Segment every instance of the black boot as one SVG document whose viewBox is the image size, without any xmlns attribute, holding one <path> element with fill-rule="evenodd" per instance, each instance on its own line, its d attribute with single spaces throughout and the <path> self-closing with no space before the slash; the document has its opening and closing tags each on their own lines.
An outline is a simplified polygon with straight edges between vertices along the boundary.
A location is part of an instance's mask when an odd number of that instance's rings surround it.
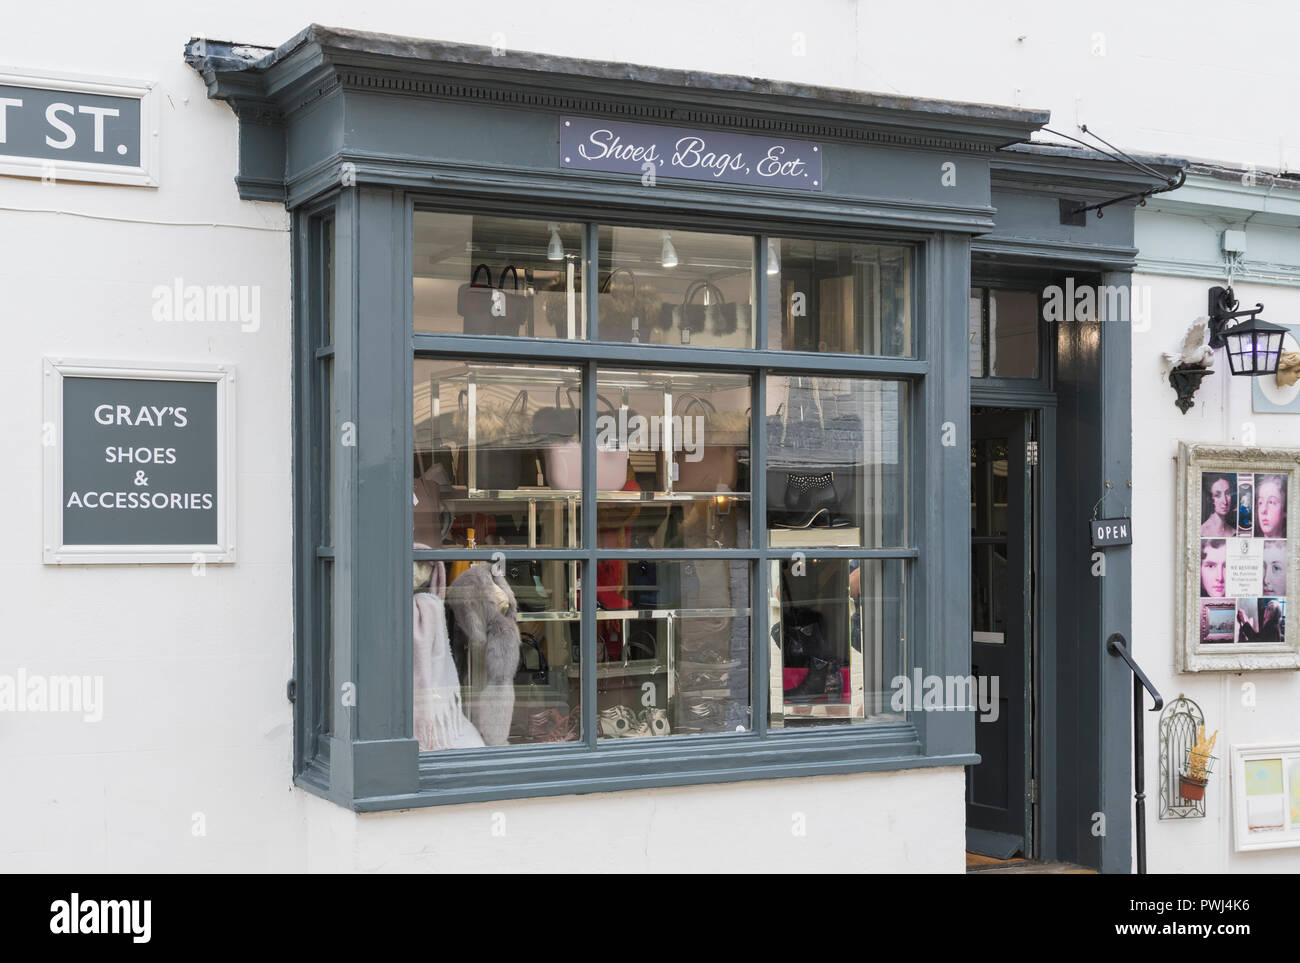
<svg viewBox="0 0 1300 963">
<path fill-rule="evenodd" d="M 834 661 L 813 656 L 810 660 L 810 665 L 807 676 L 796 687 L 784 691 L 783 698 L 786 703 L 809 703 L 825 697 L 828 685 L 828 678 L 834 666 Z"/>
</svg>

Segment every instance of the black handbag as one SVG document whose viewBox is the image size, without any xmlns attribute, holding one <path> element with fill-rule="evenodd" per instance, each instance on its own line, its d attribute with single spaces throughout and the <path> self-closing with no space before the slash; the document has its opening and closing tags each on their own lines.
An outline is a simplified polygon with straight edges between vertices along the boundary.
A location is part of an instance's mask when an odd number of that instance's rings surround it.
<svg viewBox="0 0 1300 963">
<path fill-rule="evenodd" d="M 506 563 L 506 579 L 516 600 L 518 610 L 522 612 L 538 612 L 550 610 L 551 605 L 551 592 L 544 587 L 541 581 L 541 561 L 516 559 Z"/>
<path fill-rule="evenodd" d="M 638 284 L 635 274 L 627 267 L 619 267 L 608 273 L 598 288 L 598 315 L 601 340 L 639 341 L 641 332 L 649 328 L 653 319 L 661 311 L 661 299 L 651 287 Z M 626 285 L 621 281 L 616 285 L 615 278 L 626 278 Z"/>
<path fill-rule="evenodd" d="M 493 287 L 491 270 L 487 264 L 480 264 L 475 267 L 469 284 L 462 285 L 458 293 L 458 311 L 464 320 L 464 334 L 519 336 L 522 328 L 531 322 L 531 302 L 525 291 L 520 290 L 518 271 L 513 265 L 507 265 L 502 271 L 497 285 Z M 505 289 L 507 273 L 513 277 L 512 290 Z M 480 271 L 488 278 L 485 284 L 478 281 Z"/>
<path fill-rule="evenodd" d="M 549 686 L 549 664 L 536 637 L 530 633 L 520 633 L 520 662 L 514 680 L 515 686 Z M 529 666 L 528 649 L 532 649 L 536 655 L 535 666 Z"/>
<path fill-rule="evenodd" d="M 673 307 L 663 305 L 658 316 L 658 327 L 665 329 L 673 327 L 674 321 L 683 331 L 698 332 L 707 329 L 711 333 L 723 335 L 730 334 L 736 330 L 739 311 L 739 306 L 727 302 L 721 290 L 709 280 L 697 280 L 687 287 L 681 304 Z M 703 292 L 704 302 L 695 303 L 695 299 Z"/>
<path fill-rule="evenodd" d="M 528 413 L 528 396 L 526 390 L 520 390 L 503 416 L 504 435 L 485 443 L 476 439 L 475 448 L 476 470 L 476 487 L 481 490 L 515 490 L 522 484 L 534 484 L 537 469 L 532 465 L 536 443 Z M 468 392 L 462 389 L 458 396 L 458 405 L 467 423 Z"/>
</svg>

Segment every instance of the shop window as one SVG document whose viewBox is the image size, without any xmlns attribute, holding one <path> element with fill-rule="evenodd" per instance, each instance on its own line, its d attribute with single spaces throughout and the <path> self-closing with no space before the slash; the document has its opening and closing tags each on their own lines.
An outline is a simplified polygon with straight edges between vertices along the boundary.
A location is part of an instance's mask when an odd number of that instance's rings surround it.
<svg viewBox="0 0 1300 963">
<path fill-rule="evenodd" d="M 586 256 L 584 227 L 572 223 L 464 214 L 418 211 L 414 219 L 413 282 L 415 331 L 431 333 L 537 337 L 581 338 L 585 336 L 586 309 L 582 291 L 582 271 Z"/>
<path fill-rule="evenodd" d="M 748 752 L 782 753 L 801 738 L 796 730 L 851 734 L 874 724 L 894 733 L 860 748 L 863 758 L 915 754 L 916 734 L 903 726 L 910 707 L 895 705 L 889 688 L 915 658 L 907 643 L 911 600 L 905 586 L 925 560 L 909 520 L 914 454 L 908 448 L 925 362 L 913 358 L 918 246 L 774 239 L 639 225 L 611 226 L 542 217 L 414 211 L 411 330 L 401 340 L 372 317 L 383 305 L 383 286 L 349 274 L 326 287 L 370 292 L 366 308 L 339 326 L 336 358 L 331 311 L 322 311 L 318 338 L 301 347 L 313 367 L 319 414 L 311 611 L 329 638 L 331 663 L 321 667 L 330 720 L 322 728 L 345 743 L 358 712 L 377 734 L 420 750 L 419 785 L 454 798 L 552 792 L 557 765 L 567 786 L 585 786 L 607 769 L 644 781 L 745 767 Z M 374 620 L 392 601 L 406 609 L 406 579 L 410 578 L 409 624 L 403 611 L 391 623 L 409 627 L 411 706 L 334 699 L 393 649 L 358 635 L 357 604 Z M 376 337 L 408 366 L 387 385 L 358 381 L 358 354 L 373 359 Z M 408 378 L 410 420 L 388 432 L 386 406 L 372 403 Z M 696 762 L 643 755 L 661 744 L 724 746 Z M 409 501 L 397 511 L 363 497 L 382 476 Z M 357 448 L 338 442 L 356 404 L 370 427 Z M 410 439 L 409 466 L 385 475 L 392 438 Z M 382 557 L 403 563 L 381 577 Z M 806 289 L 812 296 L 796 311 L 793 296 Z M 337 247 L 354 271 L 351 243 Z M 330 540 L 336 518 L 341 555 Z"/>
<path fill-rule="evenodd" d="M 628 227 L 601 227 L 599 231 L 599 259 L 602 270 L 598 298 L 599 336 L 601 340 L 653 344 L 748 348 L 754 345 L 753 275 L 754 245 L 753 237 Z"/>
<path fill-rule="evenodd" d="M 768 341 L 771 349 L 908 357 L 913 355 L 912 314 L 913 277 L 912 248 L 902 246 L 793 239 L 768 238 L 765 245 L 765 279 L 767 291 Z"/>
</svg>

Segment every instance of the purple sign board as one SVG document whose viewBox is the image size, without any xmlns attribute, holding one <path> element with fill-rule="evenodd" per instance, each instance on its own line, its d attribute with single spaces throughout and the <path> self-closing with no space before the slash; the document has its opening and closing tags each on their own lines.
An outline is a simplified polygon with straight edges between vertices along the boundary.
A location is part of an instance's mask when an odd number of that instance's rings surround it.
<svg viewBox="0 0 1300 963">
<path fill-rule="evenodd" d="M 560 161 L 563 168 L 612 172 L 639 176 L 646 185 L 659 177 L 678 178 L 819 192 L 822 182 L 822 153 L 820 146 L 808 142 L 706 130 L 698 130 L 566 116 L 561 118 Z"/>
</svg>

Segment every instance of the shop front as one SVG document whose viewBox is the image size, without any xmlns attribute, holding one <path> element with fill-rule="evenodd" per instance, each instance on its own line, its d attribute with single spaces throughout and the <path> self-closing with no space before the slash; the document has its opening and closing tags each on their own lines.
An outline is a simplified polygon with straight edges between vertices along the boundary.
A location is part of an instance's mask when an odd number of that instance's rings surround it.
<svg viewBox="0 0 1300 963">
<path fill-rule="evenodd" d="M 1048 114 L 510 52 L 311 26 L 273 52 L 196 39 L 185 57 L 239 119 L 239 197 L 284 203 L 293 217 L 294 785 L 358 812 L 742 782 L 829 792 L 819 775 L 879 780 L 886 811 L 903 812 L 931 792 L 946 798 L 938 831 L 973 848 L 1129 870 L 1130 674 L 1103 646 L 1111 632 L 1130 633 L 1128 549 L 1108 550 L 1106 578 L 1095 577 L 1087 523 L 1101 497 L 1130 480 L 1128 286 L 1134 258 L 1132 201 L 1080 220 L 1073 209 L 1160 185 L 1088 152 L 1027 145 Z M 1052 289 L 1123 292 L 1042 321 Z"/>
</svg>

